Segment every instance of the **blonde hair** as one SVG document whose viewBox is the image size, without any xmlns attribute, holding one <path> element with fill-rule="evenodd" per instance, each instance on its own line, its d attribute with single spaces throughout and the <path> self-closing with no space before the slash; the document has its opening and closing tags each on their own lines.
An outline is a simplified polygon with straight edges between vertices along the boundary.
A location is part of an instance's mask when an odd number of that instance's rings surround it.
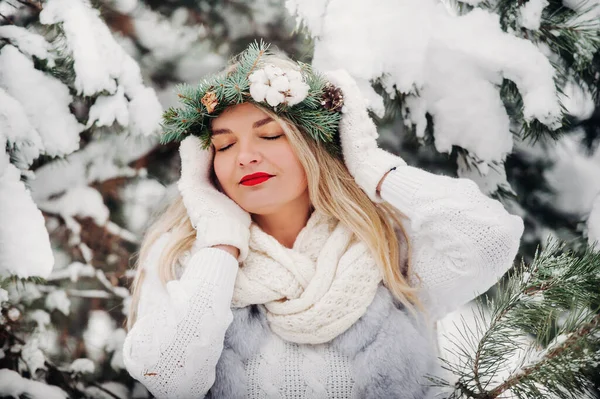
<svg viewBox="0 0 600 399">
<path fill-rule="evenodd" d="M 401 220 L 406 216 L 387 203 L 376 204 L 362 191 L 348 171 L 343 160 L 330 154 L 323 145 L 310 138 L 291 122 L 280 117 L 269 109 L 261 107 L 262 110 L 281 125 L 307 176 L 309 198 L 314 209 L 339 220 L 353 232 L 359 240 L 363 241 L 371 251 L 376 262 L 382 271 L 384 284 L 395 298 L 413 313 L 416 308 L 423 310 L 416 293 L 417 289 L 409 285 L 408 276 L 412 273 L 411 250 L 410 242 Z M 159 237 L 166 232 L 170 234 L 158 260 L 160 278 L 163 284 L 176 278 L 176 269 L 179 258 L 184 251 L 191 249 L 195 238 L 195 231 L 192 226 L 181 197 L 179 195 L 156 222 L 150 226 L 142 242 L 136 264 L 137 271 L 132 286 L 132 297 L 126 329 L 131 329 L 136 320 L 141 286 L 145 276 L 143 264 L 152 246 Z M 396 226 L 400 234 L 395 233 Z"/>
</svg>

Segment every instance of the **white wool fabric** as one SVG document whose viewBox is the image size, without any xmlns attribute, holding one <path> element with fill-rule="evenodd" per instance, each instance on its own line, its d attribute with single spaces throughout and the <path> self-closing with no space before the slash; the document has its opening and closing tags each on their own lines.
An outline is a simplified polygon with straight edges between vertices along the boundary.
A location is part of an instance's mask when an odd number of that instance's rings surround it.
<svg viewBox="0 0 600 399">
<path fill-rule="evenodd" d="M 250 227 L 250 252 L 237 275 L 231 307 L 243 307 L 255 304 L 263 304 L 267 311 L 267 319 L 272 331 L 285 340 L 301 344 L 318 344 L 328 342 L 348 329 L 362 316 L 373 299 L 383 275 L 366 245 L 358 239 L 343 223 L 315 210 L 310 217 L 307 224 L 299 234 L 292 248 L 286 248 L 254 223 Z"/>
<path fill-rule="evenodd" d="M 394 168 L 407 165 L 403 159 L 378 147 L 376 140 L 378 136 L 376 125 L 368 113 L 365 99 L 355 81 L 345 70 L 326 71 L 325 75 L 326 79 L 343 92 L 343 98 L 342 117 L 339 124 L 339 130 L 344 162 L 356 182 L 373 202 L 383 202 L 376 192 L 377 186 L 384 174 Z"/>
</svg>

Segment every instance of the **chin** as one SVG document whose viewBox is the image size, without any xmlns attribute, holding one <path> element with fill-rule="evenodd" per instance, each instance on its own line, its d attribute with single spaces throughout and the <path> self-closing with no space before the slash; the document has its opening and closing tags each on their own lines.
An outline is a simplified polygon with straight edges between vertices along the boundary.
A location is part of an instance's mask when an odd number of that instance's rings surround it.
<svg viewBox="0 0 600 399">
<path fill-rule="evenodd" d="M 251 214 L 262 215 L 272 214 L 276 212 L 281 206 L 274 204 L 258 204 L 254 203 L 245 205 L 237 204 L 243 209 L 247 212 Z"/>
</svg>

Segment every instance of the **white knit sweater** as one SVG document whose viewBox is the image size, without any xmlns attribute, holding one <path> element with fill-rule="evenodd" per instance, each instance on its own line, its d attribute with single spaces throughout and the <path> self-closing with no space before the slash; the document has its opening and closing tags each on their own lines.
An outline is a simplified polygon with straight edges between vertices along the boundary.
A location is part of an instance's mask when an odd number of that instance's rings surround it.
<svg viewBox="0 0 600 399">
<path fill-rule="evenodd" d="M 488 289 L 512 266 L 524 227 L 520 217 L 509 214 L 499 202 L 484 195 L 473 181 L 437 175 L 409 166 L 402 166 L 389 174 L 383 182 L 380 196 L 412 219 L 405 226 L 413 248 L 412 259 L 413 269 L 421 278 L 421 298 L 432 317 L 437 319 L 454 310 Z M 145 385 L 155 397 L 202 398 L 214 383 L 215 367 L 223 348 L 224 335 L 233 318 L 230 307 L 238 266 L 237 260 L 225 251 L 212 248 L 202 249 L 189 259 L 179 280 L 170 281 L 165 287 L 159 281 L 157 259 L 167 239 L 165 235 L 156 242 L 143 266 L 148 271 L 141 290 L 137 321 L 125 340 L 123 351 L 125 365 L 130 374 Z M 273 334 L 257 356 L 244 365 L 248 383 L 248 398 L 293 398 L 321 397 L 311 384 L 314 380 L 326 385 L 327 397 L 349 398 L 353 383 L 349 361 L 326 344 L 316 345 L 300 345 L 284 341 Z M 205 337 L 201 344 L 191 345 L 192 338 L 199 335 Z"/>
</svg>

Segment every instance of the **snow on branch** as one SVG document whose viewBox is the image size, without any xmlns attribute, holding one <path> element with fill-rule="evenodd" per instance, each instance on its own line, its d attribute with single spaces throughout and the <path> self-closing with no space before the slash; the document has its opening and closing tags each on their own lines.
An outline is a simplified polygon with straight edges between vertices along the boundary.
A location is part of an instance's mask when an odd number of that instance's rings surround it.
<svg viewBox="0 0 600 399">
<path fill-rule="evenodd" d="M 433 117 L 436 151 L 449 153 L 458 145 L 485 163 L 503 162 L 513 147 L 509 116 L 501 98 L 500 88 L 505 78 L 516 84 L 523 102 L 523 117 L 525 123 L 539 122 L 552 131 L 561 127 L 562 112 L 555 84 L 555 71 L 547 57 L 530 41 L 502 31 L 498 15 L 476 7 L 464 15 L 452 15 L 442 2 L 434 0 L 388 0 L 372 3 L 355 0 L 312 1 L 310 9 L 291 0 L 286 3 L 288 8 L 310 31 L 315 40 L 313 65 L 320 70 L 345 68 L 358 80 L 372 110 L 381 117 L 384 112 L 383 100 L 371 87 L 370 82 L 379 81 L 388 95 L 394 98 L 398 92 L 407 94 L 405 105 L 405 123 L 416 126 L 416 135 L 423 137 L 427 124 L 426 113 Z M 528 12 L 528 23 L 533 25 L 543 3 L 536 2 Z M 356 24 L 355 15 L 360 15 L 360 24 Z M 356 28 L 348 29 L 349 24 Z"/>
</svg>

